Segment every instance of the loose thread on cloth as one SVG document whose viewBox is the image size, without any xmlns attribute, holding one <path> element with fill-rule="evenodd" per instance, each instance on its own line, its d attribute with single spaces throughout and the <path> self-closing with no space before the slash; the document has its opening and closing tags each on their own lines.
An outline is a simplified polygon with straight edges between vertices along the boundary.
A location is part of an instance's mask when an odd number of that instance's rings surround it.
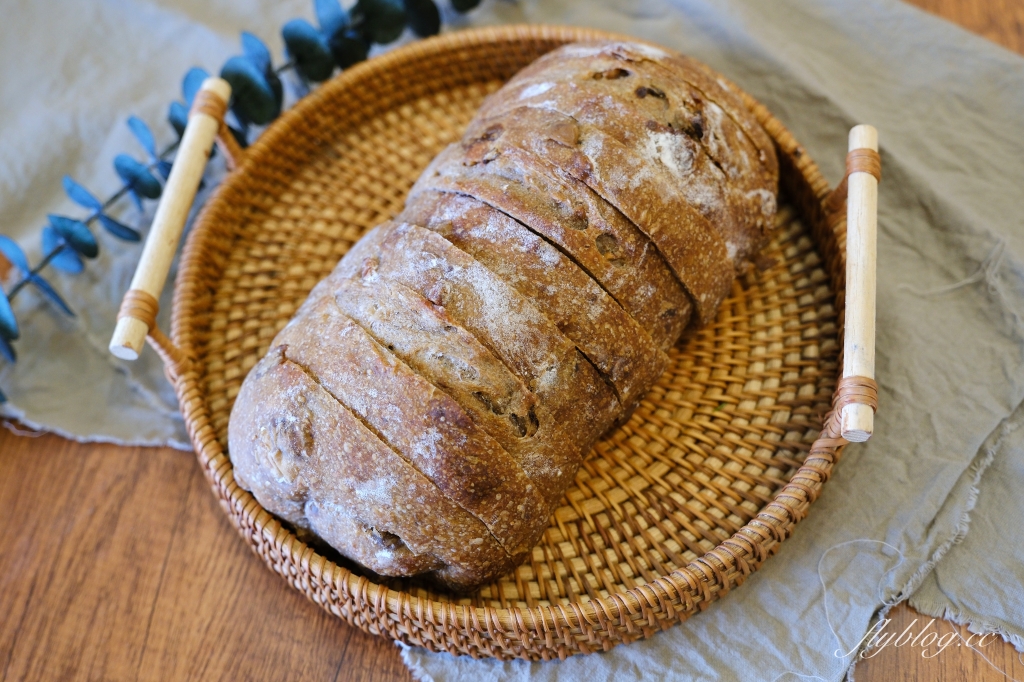
<svg viewBox="0 0 1024 682">
<path fill-rule="evenodd" d="M 899 555 L 899 561 L 881 575 L 876 586 L 876 599 L 884 606 L 889 607 L 893 606 L 898 602 L 892 602 L 885 599 L 881 596 L 882 581 L 888 574 L 904 563 L 905 559 L 903 552 L 896 547 L 884 541 L 862 538 L 848 541 L 834 545 L 825 551 L 819 559 L 817 567 L 817 574 L 823 593 L 823 600 L 826 622 L 839 647 L 834 654 L 838 659 L 843 649 L 841 639 L 832 624 L 828 603 L 828 590 L 822 572 L 822 564 L 829 553 L 842 547 L 858 543 L 873 543 L 882 545 L 891 549 Z M 843 654 L 842 659 L 851 654 Z"/>
<path fill-rule="evenodd" d="M 827 556 L 834 550 L 857 543 L 873 543 L 882 545 L 895 551 L 901 557 L 896 564 L 883 572 L 878 581 L 876 588 L 876 597 L 885 607 L 894 605 L 881 596 L 882 582 L 887 575 L 904 563 L 905 555 L 896 547 L 883 541 L 866 538 L 860 538 L 839 543 L 830 547 L 824 551 L 819 559 L 816 570 L 818 579 L 822 589 L 822 598 L 826 622 L 830 631 L 839 647 L 833 654 L 837 660 L 846 659 L 849 654 L 841 655 L 843 647 L 840 637 L 832 624 L 828 603 L 828 588 L 822 570 L 822 565 Z M 818 675 L 801 673 L 787 669 L 771 681 L 776 682 L 787 675 L 793 675 L 806 679 L 816 679 L 827 682 L 827 679 Z"/>
<path fill-rule="evenodd" d="M 1021 681 L 1009 676 L 1008 673 L 998 667 L 982 652 L 976 648 L 960 633 L 958 629 L 954 629 L 953 631 L 964 645 L 981 656 L 990 667 L 1004 676 L 1008 680 L 1011 682 L 1021 682 Z M 1018 660 L 1022 663 L 1024 663 L 1024 658 L 1021 658 L 1022 653 L 1018 653 Z"/>
<path fill-rule="evenodd" d="M 33 438 L 37 438 L 46 434 L 48 432 L 39 430 L 35 431 L 24 430 L 20 428 L 11 420 L 6 420 L 6 419 L 1 422 L 5 428 L 12 433 L 19 436 Z"/>
<path fill-rule="evenodd" d="M 975 272 L 963 280 L 944 286 L 927 290 L 918 288 L 908 283 L 902 283 L 897 286 L 897 290 L 909 292 L 921 296 L 927 297 L 939 295 L 950 292 L 981 281 L 985 281 L 991 294 L 997 294 L 996 283 L 999 277 L 998 272 L 1002 265 L 1005 252 L 1005 240 L 1000 237 L 988 254 L 979 265 Z"/>
<path fill-rule="evenodd" d="M 1000 270 L 1003 265 L 1005 253 L 1005 240 L 999 236 L 995 244 L 989 253 L 982 261 L 975 272 L 963 280 L 941 287 L 929 290 L 921 290 L 907 283 L 902 283 L 896 287 L 897 291 L 905 290 L 922 297 L 929 297 L 948 293 L 972 284 L 982 281 L 986 283 L 989 295 L 999 299 L 1005 309 L 1004 313 L 1020 335 L 1024 336 L 1024 309 L 1005 291 L 1001 281 Z"/>
<path fill-rule="evenodd" d="M 828 603 L 828 588 L 822 570 L 822 565 L 826 557 L 834 550 L 857 543 L 874 543 L 891 549 L 899 555 L 899 562 L 885 570 L 879 578 L 876 588 L 876 598 L 887 610 L 900 602 L 886 600 L 881 596 L 882 582 L 886 576 L 904 563 L 906 557 L 901 550 L 887 542 L 866 538 L 860 538 L 839 543 L 830 547 L 823 552 L 817 564 L 817 574 L 823 593 L 822 598 L 826 621 L 830 631 L 839 646 L 833 654 L 838 661 L 852 655 L 859 655 L 861 649 L 859 645 L 845 654 L 842 654 L 843 646 L 839 635 L 832 624 Z M 952 630 L 962 643 L 983 658 L 988 665 L 1012 682 L 1020 682 L 995 665 L 987 656 L 968 641 L 958 630 Z M 813 674 L 801 673 L 787 669 L 774 678 L 771 682 L 777 682 L 788 674 L 804 679 L 814 679 L 827 682 L 826 678 Z M 873 638 L 867 638 L 867 632 L 859 641 L 870 644 Z M 1024 664 L 1024 652 L 1018 654 L 1018 658 Z M 878 626 L 877 622 L 868 632 Z"/>
<path fill-rule="evenodd" d="M 1011 682 L 1021 682 L 1021 681 L 1009 676 L 1006 672 L 997 666 L 982 652 L 969 643 L 956 628 L 952 631 L 955 632 L 958 638 L 969 648 L 974 651 L 983 658 L 989 666 L 1004 676 L 1008 680 Z M 1018 660 L 1024 663 L 1020 653 L 1018 653 Z"/>
</svg>

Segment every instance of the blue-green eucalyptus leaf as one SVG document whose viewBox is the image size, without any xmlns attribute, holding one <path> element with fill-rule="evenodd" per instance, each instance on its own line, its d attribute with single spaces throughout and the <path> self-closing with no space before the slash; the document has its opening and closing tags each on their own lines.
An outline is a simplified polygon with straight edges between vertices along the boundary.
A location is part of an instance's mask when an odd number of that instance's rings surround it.
<svg viewBox="0 0 1024 682">
<path fill-rule="evenodd" d="M 262 40 L 252 33 L 246 32 L 242 32 L 241 37 L 241 45 L 243 50 L 243 54 L 252 61 L 259 71 L 265 73 L 272 69 L 272 57 L 270 51 Z"/>
<path fill-rule="evenodd" d="M 279 115 L 283 99 L 283 86 L 279 76 L 274 72 L 271 53 L 264 43 L 256 35 L 243 31 L 241 38 L 244 56 L 250 60 L 263 75 L 274 94 Z"/>
<path fill-rule="evenodd" d="M 276 110 L 277 114 L 275 116 L 280 114 L 283 103 L 283 85 L 280 77 L 272 70 L 270 70 L 264 75 L 274 95 L 276 106 Z"/>
<path fill-rule="evenodd" d="M 314 82 L 321 82 L 330 77 L 335 67 L 329 45 L 323 35 L 304 19 L 294 19 L 285 24 L 282 30 L 282 37 L 287 49 L 288 53 L 294 61 L 297 71 L 304 79 Z"/>
<path fill-rule="evenodd" d="M 143 197 L 151 199 L 159 198 L 162 190 L 161 184 L 145 165 L 128 155 L 119 153 L 114 160 L 115 170 L 128 187 L 137 194 Z"/>
<path fill-rule="evenodd" d="M 63 312 L 68 315 L 74 317 L 75 314 L 64 300 L 52 286 L 50 283 L 37 274 L 31 274 L 28 281 L 34 286 L 47 298 Z"/>
<path fill-rule="evenodd" d="M 408 18 L 409 25 L 415 34 L 421 37 L 426 37 L 438 34 L 440 30 L 441 22 L 439 10 L 433 0 L 403 0 L 404 7 Z"/>
<path fill-rule="evenodd" d="M 167 119 L 175 130 L 179 138 L 183 137 L 188 118 L 188 109 L 185 105 L 178 101 L 173 101 L 169 107 Z"/>
<path fill-rule="evenodd" d="M 332 37 L 329 43 L 333 59 L 338 66 L 343 69 L 347 68 L 366 59 L 370 48 L 369 43 L 355 31 L 346 31 Z"/>
<path fill-rule="evenodd" d="M 350 19 L 347 13 L 338 0 L 314 0 L 314 9 L 320 29 L 324 37 L 328 40 L 346 29 L 350 23 Z"/>
<path fill-rule="evenodd" d="M 9 300 L 6 294 L 0 289 L 0 336 L 8 341 L 17 339 L 20 334 L 18 324 Z"/>
<path fill-rule="evenodd" d="M 365 36 L 374 43 L 385 44 L 392 42 L 400 37 L 407 23 L 407 18 L 402 0 L 359 0 L 353 9 L 353 14 L 360 14 L 363 18 L 363 24 L 362 29 Z"/>
<path fill-rule="evenodd" d="M 451 0 L 453 9 L 460 13 L 465 13 L 479 6 L 481 0 Z"/>
<path fill-rule="evenodd" d="M 0 251 L 9 262 L 24 273 L 28 273 L 31 269 L 26 256 L 21 248 L 14 240 L 9 237 L 4 235 L 0 235 Z"/>
<path fill-rule="evenodd" d="M 84 187 L 75 181 L 69 175 L 65 175 L 63 179 L 63 187 L 68 197 L 77 204 L 83 207 L 96 211 L 101 209 L 102 203 Z"/>
<path fill-rule="evenodd" d="M 240 129 L 233 126 L 228 126 L 228 130 L 243 149 L 247 148 L 249 144 L 247 134 L 247 130 Z"/>
<path fill-rule="evenodd" d="M 156 169 L 160 176 L 167 180 L 169 177 L 172 166 L 171 162 L 160 159 L 156 161 Z M 211 149 L 211 156 L 213 155 L 213 151 Z"/>
<path fill-rule="evenodd" d="M 132 200 L 137 209 L 141 214 L 145 209 L 142 201 L 142 197 L 133 189 L 128 189 L 128 195 Z"/>
<path fill-rule="evenodd" d="M 65 246 L 65 242 L 51 226 L 47 225 L 42 231 L 42 250 L 44 254 L 51 254 L 55 249 L 60 249 L 56 256 L 50 260 L 50 265 L 61 271 L 71 274 L 79 274 L 85 267 L 79 255 L 69 246 Z"/>
<path fill-rule="evenodd" d="M 51 214 L 48 217 L 50 224 L 61 238 L 73 249 L 79 254 L 87 258 L 95 258 L 98 254 L 98 244 L 94 236 L 85 223 L 68 217 Z"/>
<path fill-rule="evenodd" d="M 182 84 L 182 92 L 187 107 L 191 107 L 196 94 L 200 89 L 204 80 L 209 77 L 209 73 L 205 70 L 199 67 L 191 67 L 184 77 Z"/>
<path fill-rule="evenodd" d="M 105 214 L 101 213 L 98 218 L 102 226 L 111 234 L 120 239 L 131 242 L 139 242 L 142 236 L 135 230 L 125 225 Z"/>
<path fill-rule="evenodd" d="M 16 353 L 12 345 L 4 338 L 0 335 L 0 353 L 9 363 L 14 364 L 16 361 Z M 0 391 L 0 404 L 1 404 L 7 401 L 6 396 Z"/>
<path fill-rule="evenodd" d="M 244 57 L 233 57 L 225 63 L 220 75 L 232 86 L 233 111 L 241 118 L 258 125 L 264 125 L 274 120 L 280 112 L 280 102 L 267 78 L 250 60 Z"/>
<path fill-rule="evenodd" d="M 133 134 L 151 158 L 155 160 L 158 158 L 154 136 L 146 123 L 141 119 L 133 115 L 128 118 L 127 125 Z"/>
</svg>

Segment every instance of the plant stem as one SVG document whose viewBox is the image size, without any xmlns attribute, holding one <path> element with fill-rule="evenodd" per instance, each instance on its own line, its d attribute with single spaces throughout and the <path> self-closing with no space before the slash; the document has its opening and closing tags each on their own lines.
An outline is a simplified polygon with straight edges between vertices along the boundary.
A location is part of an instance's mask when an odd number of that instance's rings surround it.
<svg viewBox="0 0 1024 682">
<path fill-rule="evenodd" d="M 11 290 L 7 295 L 9 300 L 13 299 L 16 294 L 27 285 L 32 276 L 36 275 L 52 261 L 62 251 L 66 248 L 66 244 L 62 244 L 51 251 L 31 270 L 29 274 L 19 281 Z"/>
<path fill-rule="evenodd" d="M 63 243 L 50 252 L 23 278 L 15 284 L 7 295 L 9 302 L 28 284 L 32 277 L 40 272 L 68 246 Z M 97 220 L 99 216 L 130 191 L 130 186 L 123 185 L 102 203 L 100 208 L 82 221 L 88 226 Z M 177 149 L 180 143 L 180 139 L 165 147 L 158 155 L 158 160 L 147 165 L 148 171 L 156 168 L 160 161 L 165 161 L 167 156 Z M 295 61 L 288 61 L 274 69 L 276 75 L 295 67 Z"/>
<path fill-rule="evenodd" d="M 23 278 L 15 284 L 7 295 L 9 301 L 13 299 L 19 291 L 26 287 L 32 277 L 40 272 L 68 246 L 62 243 L 45 255 L 43 259 Z M 120 189 L 104 201 L 99 210 L 95 211 L 87 218 L 83 222 L 88 225 L 95 221 L 97 217 L 127 193 L 129 189 L 128 185 L 123 185 Z M 166 156 L 176 150 L 180 143 L 178 140 L 166 146 L 158 155 L 158 161 L 154 161 L 147 165 L 147 170 L 152 170 L 157 167 L 159 161 L 164 161 Z"/>
<path fill-rule="evenodd" d="M 131 188 L 126 185 L 122 185 L 120 189 L 103 202 L 99 211 L 96 211 L 85 220 L 83 221 L 88 225 L 95 221 L 101 213 L 114 204 L 119 199 L 125 195 Z M 180 143 L 180 139 L 170 144 L 161 151 L 158 155 L 158 161 L 154 161 L 147 165 L 147 169 L 151 170 L 155 169 L 160 161 L 164 161 L 166 156 L 178 148 Z"/>
</svg>

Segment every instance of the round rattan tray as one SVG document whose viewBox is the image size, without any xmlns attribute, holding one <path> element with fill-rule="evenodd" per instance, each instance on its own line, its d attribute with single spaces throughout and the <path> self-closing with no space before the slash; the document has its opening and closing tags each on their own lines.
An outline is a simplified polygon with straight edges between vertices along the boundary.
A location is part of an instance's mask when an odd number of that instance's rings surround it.
<svg viewBox="0 0 1024 682">
<path fill-rule="evenodd" d="M 431 649 L 475 656 L 544 659 L 600 650 L 651 634 L 690 616 L 739 584 L 781 545 L 827 481 L 842 440 L 816 441 L 836 387 L 842 324 L 844 222 L 823 208 L 830 188 L 793 137 L 759 103 L 747 101 L 778 146 L 782 177 L 780 228 L 754 269 L 736 281 L 715 322 L 687 337 L 671 353 L 671 366 L 627 424 L 604 437 L 584 464 L 531 558 L 514 572 L 468 596 L 434 592 L 413 580 L 386 580 L 367 574 L 328 550 L 306 544 L 234 482 L 226 435 L 229 413 L 243 379 L 312 288 L 365 231 L 399 212 L 408 189 L 434 155 L 459 135 L 484 97 L 530 61 L 565 42 L 609 36 L 592 30 L 523 26 L 463 31 L 415 43 L 351 68 L 310 94 L 263 134 L 214 194 L 188 238 L 177 277 L 171 338 L 157 338 L 201 465 L 231 522 L 269 567 L 326 610 L 367 631 Z"/>
</svg>

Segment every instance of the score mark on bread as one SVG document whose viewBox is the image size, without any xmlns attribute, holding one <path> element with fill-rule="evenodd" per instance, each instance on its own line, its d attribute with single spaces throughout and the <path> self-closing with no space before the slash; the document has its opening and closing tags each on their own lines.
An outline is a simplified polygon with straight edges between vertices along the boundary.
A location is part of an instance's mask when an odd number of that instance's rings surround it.
<svg viewBox="0 0 1024 682">
<path fill-rule="evenodd" d="M 506 573 L 528 556 L 590 447 L 611 426 L 625 421 L 668 364 L 667 352 L 689 324 L 710 322 L 736 274 L 755 258 L 774 222 L 779 167 L 770 140 L 734 91 L 708 68 L 685 57 L 640 43 L 607 42 L 566 45 L 531 64 L 485 101 L 462 140 L 440 153 L 411 190 L 404 213 L 364 235 L 310 296 L 243 383 L 229 423 L 229 447 L 236 478 L 269 511 L 379 575 L 422 576 L 455 590 L 466 590 Z"/>
</svg>

